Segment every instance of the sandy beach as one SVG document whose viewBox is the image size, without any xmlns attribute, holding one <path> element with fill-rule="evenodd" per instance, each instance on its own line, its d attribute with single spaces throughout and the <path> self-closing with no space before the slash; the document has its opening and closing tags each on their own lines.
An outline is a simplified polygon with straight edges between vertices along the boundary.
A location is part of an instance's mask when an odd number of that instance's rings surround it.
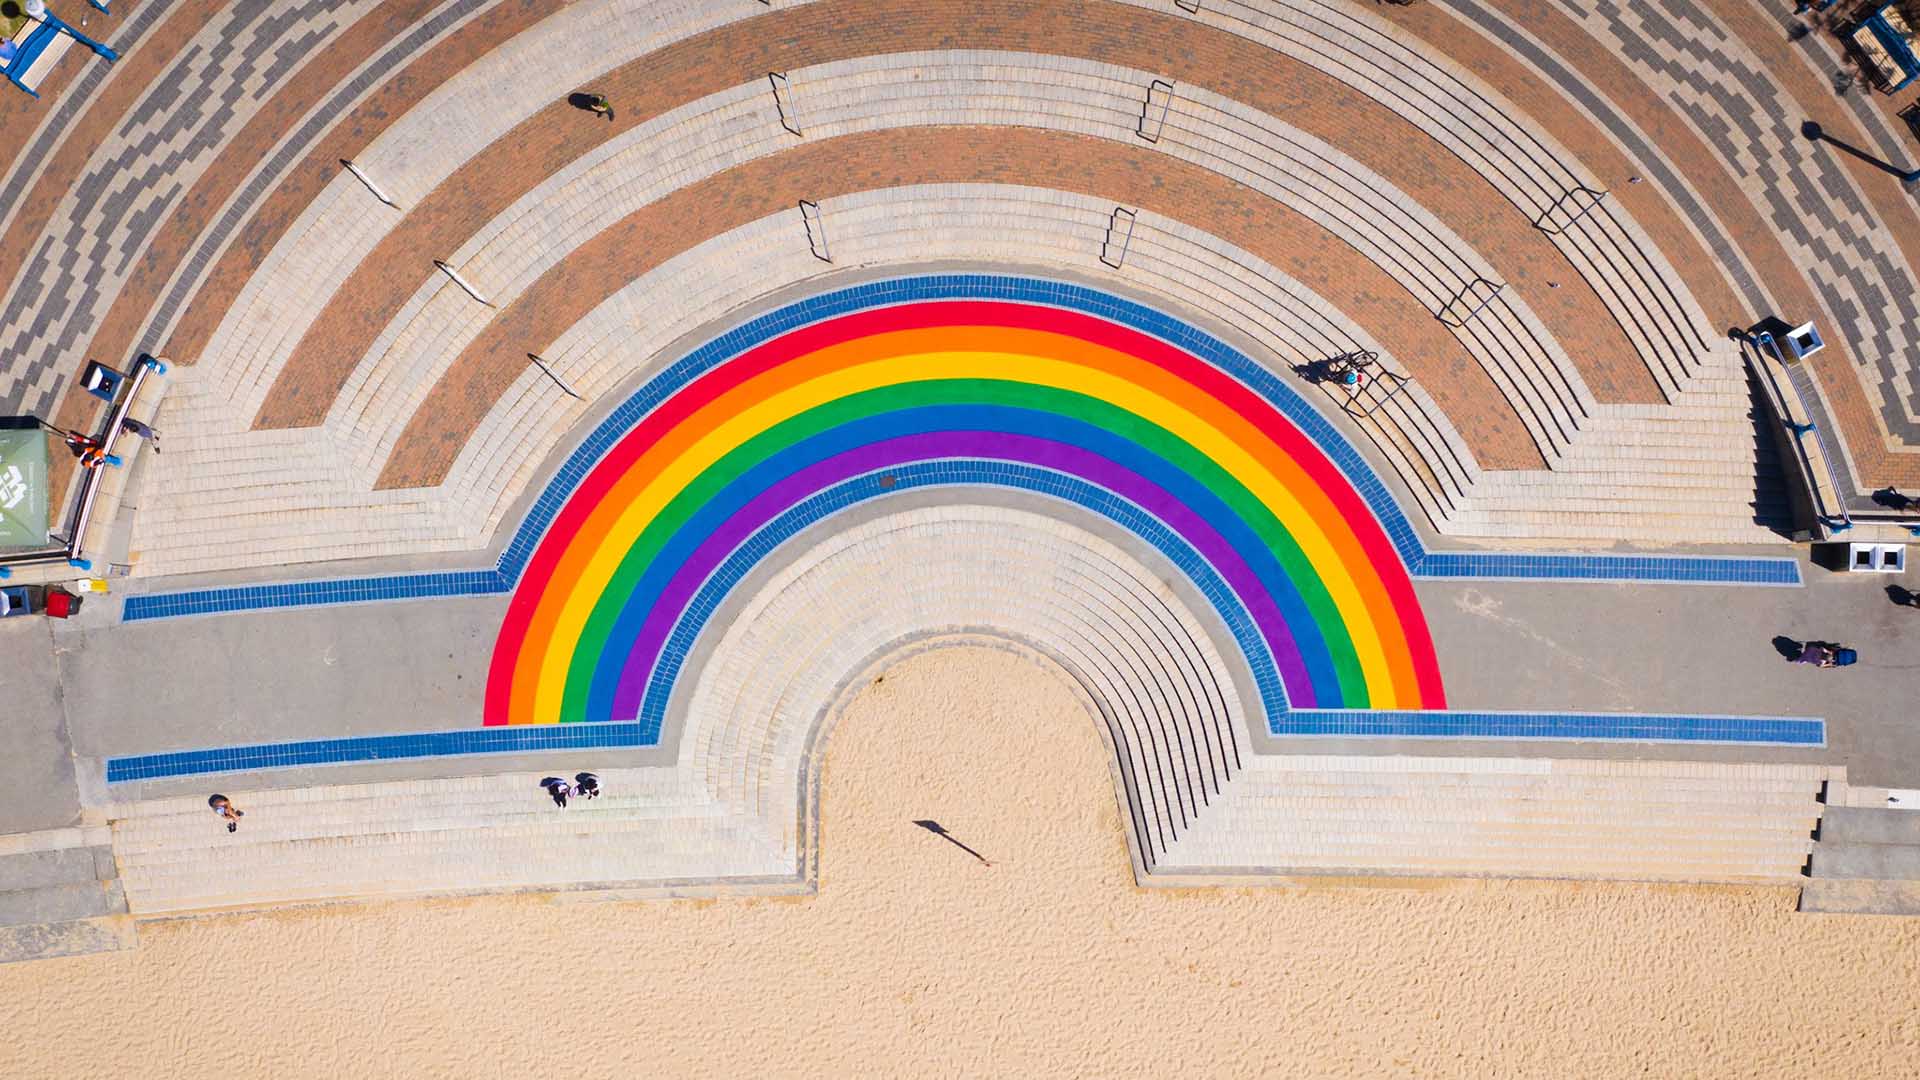
<svg viewBox="0 0 1920 1080">
<path fill-rule="evenodd" d="M 530 896 L 331 907 L 147 924 L 134 952 L 0 966 L 0 1077 L 401 1077 L 911 1075 L 1590 1077 L 1655 1076 L 1920 1075 L 1920 920 L 1793 914 L 1793 890 L 1563 883 L 1437 882 L 1390 888 L 1147 890 L 1132 885 L 1102 741 L 1069 689 L 1051 674 L 1007 653 L 971 647 L 912 657 L 858 697 L 833 731 L 825 768 L 821 890 L 810 897 L 612 903 Z M 934 819 L 992 866 L 912 823 Z"/>
</svg>

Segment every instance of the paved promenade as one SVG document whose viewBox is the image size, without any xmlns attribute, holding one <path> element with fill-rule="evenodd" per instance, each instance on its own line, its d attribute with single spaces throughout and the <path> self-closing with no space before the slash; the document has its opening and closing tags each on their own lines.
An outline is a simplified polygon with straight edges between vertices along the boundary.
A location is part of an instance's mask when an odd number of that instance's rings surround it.
<svg viewBox="0 0 1920 1080">
<path fill-rule="evenodd" d="M 1827 761 L 1845 764 L 1856 783 L 1898 787 L 1920 782 L 1920 731 L 1884 705 L 1920 678 L 1905 658 L 1920 633 L 1920 614 L 1890 603 L 1880 581 L 1834 578 L 1813 567 L 1805 590 L 1494 582 L 1433 583 L 1422 586 L 1454 708 L 1503 710 L 1574 709 L 1626 713 L 1741 713 L 1823 717 L 1829 722 L 1827 751 L 1711 750 L 1662 745 L 1660 755 Z M 479 724 L 491 636 L 505 606 L 501 600 L 433 600 L 115 624 L 105 616 L 48 635 L 9 628 L 9 658 L 32 670 L 58 669 L 59 692 L 49 684 L 37 708 L 48 741 L 97 784 L 104 758 L 301 739 L 471 728 Z M 1860 667 L 1826 673 L 1785 663 L 1770 643 L 1774 635 L 1871 642 Z M 422 765 L 358 765 L 299 771 L 303 780 L 335 783 L 421 773 Z M 1392 744 L 1394 752 L 1507 754 L 1514 743 L 1410 741 Z M 492 766 L 476 759 L 454 759 L 426 769 L 453 775 Z M 75 810 L 50 803 L 38 825 L 70 824 Z M 1560 745 L 1554 752 L 1647 754 L 1648 747 L 1628 745 L 1607 751 Z M 1275 749 L 1301 746 L 1254 729 L 1257 744 Z M 181 671 L 229 672 L 220 680 L 182 679 Z M 39 800 L 17 797 L 15 812 L 31 817 Z M 190 791 L 207 785 L 197 778 L 158 789 Z M 1345 751 L 1363 744 L 1335 741 L 1326 748 Z M 248 774 L 234 783 L 255 784 L 270 778 Z M 9 792 L 35 791 L 38 784 L 15 784 Z M 44 759 L 35 775 L 55 774 Z M 73 790 L 69 774 L 56 787 Z"/>
</svg>

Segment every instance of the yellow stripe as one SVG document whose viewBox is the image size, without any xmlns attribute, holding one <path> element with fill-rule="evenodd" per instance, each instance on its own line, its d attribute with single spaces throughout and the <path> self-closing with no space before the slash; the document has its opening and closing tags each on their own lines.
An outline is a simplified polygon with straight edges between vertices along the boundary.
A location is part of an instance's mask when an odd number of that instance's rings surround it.
<svg viewBox="0 0 1920 1080">
<path fill-rule="evenodd" d="M 1109 373 L 1047 357 L 995 352 L 964 351 L 899 356 L 838 369 L 756 403 L 726 419 L 655 476 L 621 512 L 564 601 L 540 667 L 532 717 L 559 718 L 567 672 L 593 608 L 636 539 L 674 497 L 722 456 L 774 425 L 816 406 L 870 389 L 930 379 L 994 379 L 1047 386 L 1082 393 L 1130 411 L 1173 432 L 1240 480 L 1275 516 L 1299 544 L 1326 587 L 1353 642 L 1371 700 L 1383 708 L 1394 698 L 1392 679 L 1380 635 L 1359 592 L 1352 567 L 1342 560 L 1327 534 L 1283 484 L 1231 438 L 1168 399 Z"/>
</svg>

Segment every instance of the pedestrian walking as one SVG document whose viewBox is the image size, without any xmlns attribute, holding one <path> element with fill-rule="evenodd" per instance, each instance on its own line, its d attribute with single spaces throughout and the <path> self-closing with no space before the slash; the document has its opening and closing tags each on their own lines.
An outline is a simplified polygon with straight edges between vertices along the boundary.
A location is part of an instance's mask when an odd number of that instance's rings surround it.
<svg viewBox="0 0 1920 1080">
<path fill-rule="evenodd" d="M 572 790 L 566 781 L 557 777 L 547 777 L 540 780 L 540 786 L 545 789 L 558 807 L 565 808 Z"/>
<path fill-rule="evenodd" d="M 574 779 L 574 789 L 576 794 L 583 799 L 592 799 L 597 797 L 600 793 L 599 785 L 597 776 L 590 772 L 580 772 Z"/>
<path fill-rule="evenodd" d="M 229 833 L 236 832 L 240 818 L 244 816 L 244 812 L 233 805 L 231 801 L 225 795 L 215 793 L 208 798 L 209 807 L 227 821 L 226 828 Z"/>
<path fill-rule="evenodd" d="M 157 431 L 150 426 L 128 416 L 123 422 L 123 430 L 145 440 L 156 453 L 160 452 L 159 440 Z"/>
</svg>

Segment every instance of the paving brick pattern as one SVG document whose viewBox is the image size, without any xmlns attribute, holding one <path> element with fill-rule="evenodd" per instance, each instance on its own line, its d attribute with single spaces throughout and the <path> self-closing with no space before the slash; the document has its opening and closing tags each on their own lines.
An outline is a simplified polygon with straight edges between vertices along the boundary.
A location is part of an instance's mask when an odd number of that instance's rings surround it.
<svg viewBox="0 0 1920 1080">
<path fill-rule="evenodd" d="M 269 369 L 278 380 L 258 414 L 296 399 L 295 422 L 315 422 L 340 400 L 326 384 L 353 378 L 391 322 L 378 308 L 417 297 L 428 274 L 419 258 L 391 259 L 405 230 L 437 221 L 430 249 L 457 250 L 491 222 L 486 206 L 449 208 L 442 197 L 473 193 L 511 208 L 545 177 L 674 103 L 691 101 L 721 80 L 805 67 L 809 57 L 871 56 L 936 40 L 1067 55 L 1165 73 L 1179 85 L 1205 86 L 1274 114 L 1393 182 L 1507 279 L 1600 401 L 1652 402 L 1662 391 L 1589 279 L 1591 268 L 1530 226 L 1514 191 L 1491 180 L 1475 127 L 1488 115 L 1446 116 L 1395 98 L 1393 87 L 1410 61 L 1395 59 L 1371 79 L 1363 65 L 1396 49 L 1372 28 L 1384 16 L 1412 25 L 1438 8 L 1358 10 L 1301 0 L 1221 7 L 1194 18 L 1150 4 L 976 5 L 794 4 L 707 17 L 712 27 L 602 76 L 586 68 L 580 76 L 614 90 L 623 112 L 616 124 L 590 123 L 558 102 L 510 116 L 491 139 L 471 141 L 489 122 L 452 124 L 451 138 L 406 151 L 386 136 L 425 103 L 455 101 L 440 89 L 517 37 L 553 36 L 583 23 L 552 20 L 565 6 L 523 0 L 493 5 L 367 0 L 363 18 L 341 21 L 334 39 L 222 120 L 172 193 L 182 213 L 131 215 L 117 225 L 120 255 L 106 264 L 131 276 L 117 296 L 111 276 L 90 310 L 113 303 L 95 343 L 129 349 L 157 341 L 176 310 L 183 315 L 165 341 L 178 360 L 198 357 L 282 240 L 312 219 L 320 192 L 339 180 L 337 158 L 400 153 L 398 176 L 419 172 L 405 154 L 451 154 L 431 184 L 408 191 L 399 230 L 378 229 L 339 290 L 319 285 L 316 322 L 280 322 L 310 339 L 285 345 L 299 362 Z M 1541 464 L 1518 426 L 1477 422 L 1514 411 L 1514 388 L 1461 385 L 1453 371 L 1474 373 L 1457 348 L 1430 354 L 1418 333 L 1395 342 L 1395 325 L 1358 322 L 1355 332 L 1398 347 L 1431 378 L 1439 407 L 1477 420 L 1464 425 L 1493 467 Z M 1463 69 L 1506 98 L 1483 102 L 1547 133 L 1548 149 L 1579 165 L 1625 163 L 1606 132 L 1572 110 L 1540 106 L 1544 81 L 1506 56 L 1504 71 L 1472 61 Z M 1654 188 L 1608 186 L 1629 234 L 1656 236 L 1675 275 L 1703 298 L 1728 295 Z M 1434 71 L 1487 42 L 1454 29 L 1434 36 Z M 356 46 L 370 52 L 393 43 L 330 95 L 327 80 L 344 77 Z M 427 450 L 422 417 L 398 441 L 408 453 Z M 308 446 L 366 442 L 357 432 L 333 432 Z M 496 157 L 511 145 L 528 145 L 530 162 Z M 1163 206 L 1167 229 L 1191 227 L 1176 209 Z M 1292 271 L 1256 245 L 1242 245 L 1253 258 Z M 262 168 L 284 129 L 302 126 Z M 1308 276 L 1301 284 L 1323 295 L 1339 295 Z M 451 543 L 463 530 L 434 532 L 436 544 Z M 502 188 L 493 175 L 525 173 Z M 500 393 L 526 374 L 507 378 L 502 364 Z M 623 84 L 644 70 L 658 80 Z M 457 448 L 436 469 L 444 479 Z M 625 9 L 610 0 L 595 15 Z M 490 408 L 469 431 L 489 426 Z M 429 35 L 418 19 L 440 19 Z M 1089 186 L 1048 180 L 1066 191 Z"/>
<path fill-rule="evenodd" d="M 12 289 L 24 264 L 47 242 L 41 237 L 99 149 L 125 127 L 129 115 L 219 9 L 219 0 L 188 0 L 173 11 L 158 3 L 135 12 L 131 23 L 157 23 L 138 37 L 139 46 L 110 67 L 96 96 L 66 95 L 59 104 L 61 125 L 44 127 L 0 194 L 0 217 L 7 225 L 0 237 L 0 289 L 6 289 L 12 311 Z M 47 403 L 65 374 L 40 357 L 9 353 L 0 392 L 0 404 L 11 405 L 10 411 L 30 411 Z M 80 84 L 85 88 L 95 73 L 90 70 Z M 68 217 L 63 222 L 70 230 L 76 223 Z"/>
<path fill-rule="evenodd" d="M 1835 136 L 1858 145 L 1865 140 L 1858 128 L 1835 107 L 1831 88 L 1822 86 L 1782 39 L 1741 32 L 1753 23 L 1743 10 L 1731 25 L 1713 17 L 1738 3 L 1634 5 L 1627 11 L 1601 6 L 1583 20 L 1590 32 L 1628 58 L 1642 82 L 1658 90 L 1746 180 L 1747 193 L 1764 207 L 1770 225 L 1798 254 L 1832 319 L 1830 336 L 1846 336 L 1861 362 L 1870 365 L 1869 391 L 1878 401 L 1880 422 L 1899 444 L 1920 444 L 1912 368 L 1915 345 L 1920 343 L 1920 300 L 1911 266 L 1920 264 L 1920 222 L 1911 200 L 1892 178 L 1868 164 L 1801 136 L 1801 121 L 1819 117 Z"/>
<path fill-rule="evenodd" d="M 47 157 L 91 103 L 102 82 L 113 75 L 118 65 L 83 60 L 76 54 L 75 62 L 58 64 L 37 89 L 39 99 L 16 92 L 0 97 L 0 130 L 8 136 L 0 145 L 0 213 L 0 227 L 5 227 L 20 196 Z M 92 19 L 82 28 L 88 35 L 106 43 L 124 56 L 136 47 L 146 48 L 145 34 L 167 11 L 171 0 L 136 0 L 121 5 L 111 18 Z"/>
<path fill-rule="evenodd" d="M 202 278 L 164 344 L 166 354 L 190 363 L 203 355 L 217 326 L 267 257 L 321 191 L 341 175 L 340 161 L 356 159 L 377 139 L 449 79 L 520 32 L 531 29 L 560 6 L 558 0 L 502 0 L 457 28 L 372 90 L 326 132 L 265 197 Z"/>
<path fill-rule="evenodd" d="M 1430 364 L 1422 380 L 1449 413 L 1488 418 L 1467 437 L 1484 467 L 1537 466 L 1539 454 L 1500 393 L 1454 338 L 1382 270 L 1271 202 L 1206 170 L 1119 143 L 1032 131 L 929 128 L 879 132 L 809 143 L 683 188 L 594 236 L 501 311 L 449 370 L 409 424 L 377 482 L 380 489 L 439 485 L 473 429 L 526 368 L 526 352 L 537 352 L 629 281 L 700 240 L 794 206 L 801 197 L 820 200 L 887 185 L 1016 182 L 1104 196 L 1124 205 L 1142 207 L 1236 241 L 1321 294 L 1332 296 L 1371 334 Z"/>
<path fill-rule="evenodd" d="M 213 11 L 179 61 L 162 74 L 114 132 L 64 191 L 63 205 L 52 229 L 18 268 L 14 289 L 0 313 L 0 351 L 31 359 L 11 367 L 22 385 L 0 399 L 0 410 L 36 412 L 45 411 L 59 382 L 69 375 L 95 319 L 92 314 L 129 271 L 133 253 L 173 204 L 231 126 L 239 125 L 309 52 L 372 1 L 282 0 L 276 3 L 241 3 Z"/>
<path fill-rule="evenodd" d="M 1691 263 L 1681 256 L 1689 243 L 1672 229 L 1654 232 L 1676 266 L 1692 267 L 1695 278 L 1711 269 L 1726 276 L 1735 291 L 1732 309 L 1724 313 L 1727 327 L 1746 327 L 1768 313 L 1818 312 L 1822 307 L 1804 266 L 1748 193 L 1749 179 L 1736 174 L 1718 150 L 1611 48 L 1546 0 L 1442 0 L 1446 7 L 1518 57 L 1523 57 L 1566 98 L 1578 102 L 1601 123 L 1647 179 L 1639 198 L 1666 198 L 1680 209 L 1691 231 L 1710 250 L 1711 259 Z M 1856 372 L 1855 351 L 1844 335 L 1830 335 L 1828 347 L 1812 359 L 1822 390 L 1846 441 L 1856 476 L 1863 487 L 1920 485 L 1920 462 L 1887 446 L 1875 408 Z M 1509 59 L 1507 79 L 1521 78 L 1525 68 Z M 1497 51 L 1489 51 L 1479 62 L 1500 67 Z M 1620 197 L 1635 197 L 1631 187 Z"/>
<path fill-rule="evenodd" d="M 1561 254 L 1483 179 L 1404 118 L 1311 67 L 1233 36 L 1163 15 L 1100 4 L 1052 5 L 1041 11 L 924 4 L 910 13 L 871 3 L 825 3 L 782 13 L 784 35 L 773 39 L 753 22 L 722 28 L 627 65 L 594 84 L 622 105 L 612 125 L 583 124 L 565 103 L 555 103 L 473 158 L 391 232 L 337 293 L 338 301 L 306 332 L 301 370 L 285 373 L 257 419 L 263 428 L 317 424 L 334 398 L 328 382 L 342 382 L 410 292 L 391 278 L 398 267 L 405 281 L 417 281 L 418 251 L 449 251 L 545 176 L 629 127 L 701 96 L 802 64 L 917 47 L 932 39 L 950 47 L 1033 50 L 1119 62 L 1176 76 L 1284 118 L 1395 181 L 1490 260 L 1504 281 L 1526 298 L 1574 358 L 1597 397 L 1604 401 L 1658 400 L 1652 380 L 1593 291 Z"/>
</svg>

